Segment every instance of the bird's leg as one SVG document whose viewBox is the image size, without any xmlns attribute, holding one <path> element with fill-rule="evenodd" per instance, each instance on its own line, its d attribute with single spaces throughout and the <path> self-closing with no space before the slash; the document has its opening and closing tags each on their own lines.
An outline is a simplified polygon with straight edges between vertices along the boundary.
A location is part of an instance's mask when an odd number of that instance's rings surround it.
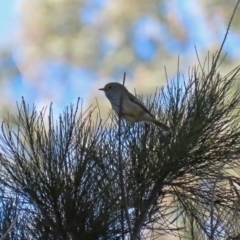
<svg viewBox="0 0 240 240">
<path fill-rule="evenodd" d="M 122 133 L 121 131 L 121 135 L 128 134 L 126 133 L 130 132 L 130 130 L 134 127 L 134 123 L 127 122 L 127 124 L 123 124 L 125 125 L 121 124 L 121 128 L 124 127 L 126 127 Z M 119 132 L 115 135 L 118 136 L 119 136 Z"/>
<path fill-rule="evenodd" d="M 134 125 L 134 123 L 128 123 L 126 127 L 128 128 L 123 132 L 126 133 L 128 132 L 131 133 L 130 130 L 133 129 Z"/>
</svg>

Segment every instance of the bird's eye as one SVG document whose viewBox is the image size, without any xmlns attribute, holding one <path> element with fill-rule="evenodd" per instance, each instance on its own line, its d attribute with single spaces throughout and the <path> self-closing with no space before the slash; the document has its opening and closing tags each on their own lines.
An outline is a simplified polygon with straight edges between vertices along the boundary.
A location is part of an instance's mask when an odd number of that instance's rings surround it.
<svg viewBox="0 0 240 240">
<path fill-rule="evenodd" d="M 110 86 L 107 88 L 112 89 L 112 86 Z"/>
</svg>

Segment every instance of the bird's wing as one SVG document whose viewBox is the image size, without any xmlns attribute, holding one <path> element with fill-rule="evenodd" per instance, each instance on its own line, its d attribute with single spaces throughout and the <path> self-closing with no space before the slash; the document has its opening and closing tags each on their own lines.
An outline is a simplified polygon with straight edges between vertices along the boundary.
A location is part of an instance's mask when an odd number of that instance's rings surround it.
<svg viewBox="0 0 240 240">
<path fill-rule="evenodd" d="M 151 116 L 154 118 L 154 117 L 150 111 L 137 99 L 134 95 L 129 92 L 128 93 L 129 99 L 133 102 L 138 105 L 142 108 L 143 108 L 145 112 L 146 112 Z"/>
</svg>

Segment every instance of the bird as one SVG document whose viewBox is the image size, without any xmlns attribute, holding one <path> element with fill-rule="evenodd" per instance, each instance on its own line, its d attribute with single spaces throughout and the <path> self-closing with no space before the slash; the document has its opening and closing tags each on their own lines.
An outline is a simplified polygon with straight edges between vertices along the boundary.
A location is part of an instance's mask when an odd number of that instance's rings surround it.
<svg viewBox="0 0 240 240">
<path fill-rule="evenodd" d="M 170 131 L 169 127 L 163 123 L 155 119 L 155 118 L 151 112 L 132 94 L 129 92 L 125 86 L 117 82 L 110 82 L 103 87 L 105 88 L 100 88 L 99 90 L 103 91 L 110 102 L 114 110 L 118 115 L 126 120 L 131 123 L 140 122 L 154 123 L 156 125 L 165 131 Z"/>
</svg>

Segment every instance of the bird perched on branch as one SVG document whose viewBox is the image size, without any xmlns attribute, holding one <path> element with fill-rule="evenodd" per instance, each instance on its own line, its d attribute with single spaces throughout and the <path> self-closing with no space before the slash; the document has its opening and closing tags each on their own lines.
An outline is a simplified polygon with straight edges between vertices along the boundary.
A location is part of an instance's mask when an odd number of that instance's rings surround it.
<svg viewBox="0 0 240 240">
<path fill-rule="evenodd" d="M 104 91 L 106 96 L 109 100 L 115 112 L 123 118 L 128 121 L 132 123 L 139 122 L 144 122 L 153 123 L 160 127 L 162 129 L 169 132 L 170 128 L 168 126 L 161 122 L 155 119 L 154 117 L 148 109 L 133 95 L 127 90 L 125 86 L 121 84 L 116 82 L 112 82 L 105 85 L 105 86 L 106 87 L 98 89 Z"/>
</svg>

